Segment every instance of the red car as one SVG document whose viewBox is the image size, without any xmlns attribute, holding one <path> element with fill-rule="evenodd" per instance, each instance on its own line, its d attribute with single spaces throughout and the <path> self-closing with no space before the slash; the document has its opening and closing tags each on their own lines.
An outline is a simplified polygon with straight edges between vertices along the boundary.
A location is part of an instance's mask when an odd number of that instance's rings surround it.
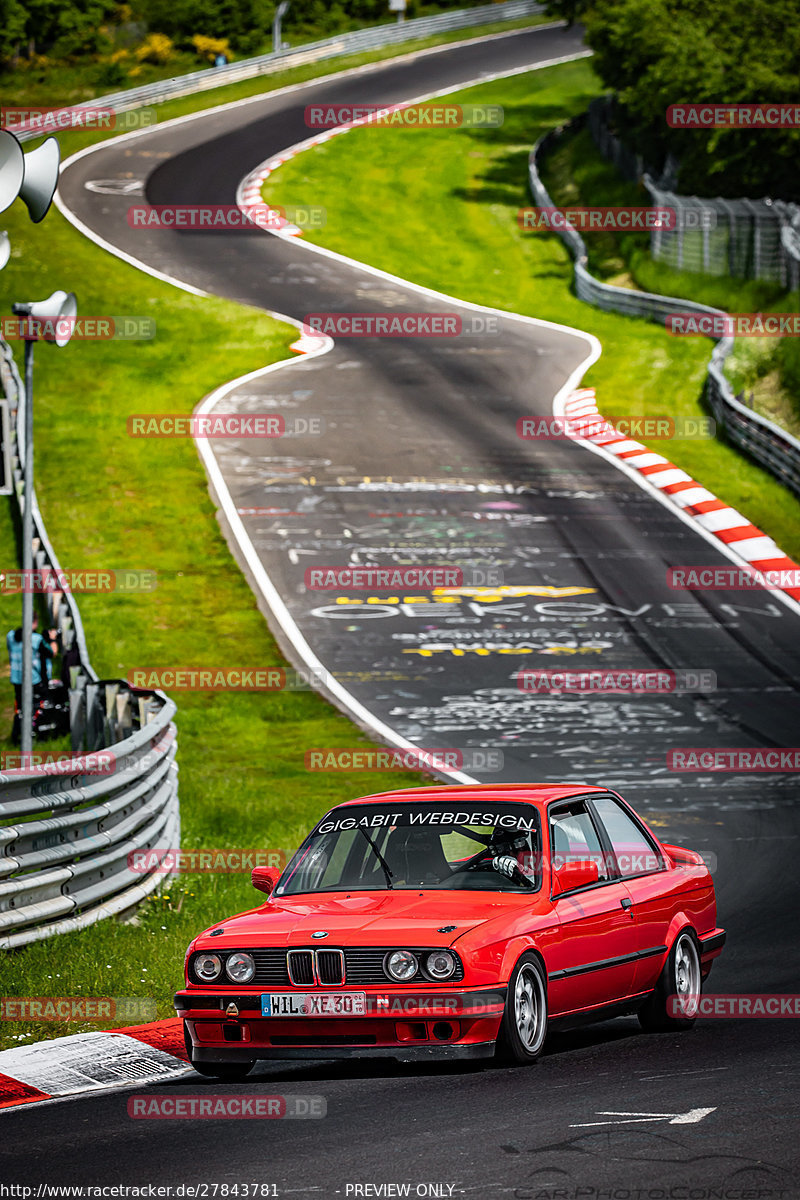
<svg viewBox="0 0 800 1200">
<path fill-rule="evenodd" d="M 537 1059 L 550 1025 L 636 1012 L 644 1029 L 683 1029 L 693 1024 L 703 981 L 724 944 L 725 932 L 717 926 L 714 884 L 699 854 L 661 842 L 616 792 L 592 785 L 516 785 L 420 787 L 369 796 L 340 805 L 324 815 L 276 881 L 265 867 L 253 870 L 253 885 L 270 896 L 261 906 L 217 924 L 192 941 L 186 955 L 186 987 L 174 997 L 193 1067 L 203 1074 L 229 1078 L 245 1076 L 257 1060 L 381 1055 L 402 1059 L 498 1056 L 522 1064 Z"/>
</svg>

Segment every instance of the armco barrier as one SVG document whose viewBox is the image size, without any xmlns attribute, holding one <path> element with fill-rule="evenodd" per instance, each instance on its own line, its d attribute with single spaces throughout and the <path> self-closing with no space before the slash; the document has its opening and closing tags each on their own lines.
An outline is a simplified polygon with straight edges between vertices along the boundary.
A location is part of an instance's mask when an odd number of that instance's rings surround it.
<svg viewBox="0 0 800 1200">
<path fill-rule="evenodd" d="M 132 851 L 179 844 L 180 828 L 177 786 L 175 704 L 164 696 L 140 696 L 140 727 L 105 753 L 111 755 L 110 774 L 80 774 L 80 765 L 42 772 L 10 771 L 0 774 L 0 949 L 9 949 L 56 934 L 83 928 L 101 919 L 129 911 L 167 878 L 163 873 L 142 874 L 130 870 L 128 856 Z"/>
<path fill-rule="evenodd" d="M 73 761 L 45 770 L 13 770 L 0 773 L 0 949 L 11 949 L 58 933 L 83 928 L 103 918 L 128 912 L 167 877 L 162 873 L 136 874 L 128 868 L 128 854 L 136 850 L 179 845 L 180 825 L 177 783 L 175 705 L 161 692 L 131 690 L 124 681 L 99 681 L 90 663 L 77 603 L 71 593 L 53 592 L 44 595 L 52 625 L 58 629 L 63 649 L 77 647 L 79 666 L 73 667 L 69 701 Z M 0 341 L 0 382 L 11 412 L 13 495 L 21 513 L 25 502 L 20 465 L 25 451 L 16 435 L 24 430 L 25 391 L 9 346 Z M 33 494 L 34 566 L 61 571 Z M 107 773 L 95 774 L 79 758 L 85 752 L 107 751 Z"/>
<path fill-rule="evenodd" d="M 800 442 L 771 421 L 751 411 L 735 397 L 724 371 L 724 362 L 734 347 L 734 338 L 725 336 L 716 342 L 707 371 L 705 397 L 718 425 L 729 439 L 767 469 L 800 497 Z M 557 231 L 574 256 L 575 291 L 580 299 L 598 308 L 663 323 L 670 314 L 689 312 L 725 316 L 722 311 L 692 301 L 618 287 L 596 280 L 588 270 L 588 258 L 584 240 L 574 228 L 566 227 Z M 535 204 L 540 207 L 553 207 L 553 202 L 540 177 L 539 168 L 542 158 L 568 128 L 575 129 L 584 118 L 579 118 L 574 122 L 550 131 L 537 141 L 529 157 L 529 183 Z"/>
<path fill-rule="evenodd" d="M 287 50 L 249 58 L 220 67 L 209 68 L 146 85 L 105 95 L 71 107 L 78 108 L 109 108 L 116 112 L 128 111 L 302 65 L 381 48 L 442 33 L 499 22 L 510 21 L 544 13 L 545 6 L 532 0 L 507 0 L 503 2 L 349 32 Z M 14 132 L 21 141 L 40 135 L 33 129 L 26 131 L 15 126 Z"/>
</svg>

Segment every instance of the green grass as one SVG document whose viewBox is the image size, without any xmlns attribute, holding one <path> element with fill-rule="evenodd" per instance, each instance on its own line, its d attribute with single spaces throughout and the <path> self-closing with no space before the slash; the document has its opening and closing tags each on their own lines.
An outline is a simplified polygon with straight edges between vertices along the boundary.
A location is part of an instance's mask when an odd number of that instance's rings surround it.
<svg viewBox="0 0 800 1200">
<path fill-rule="evenodd" d="M 571 291 L 572 265 L 567 250 L 556 236 L 519 230 L 517 210 L 531 203 L 527 186 L 527 158 L 531 145 L 544 131 L 582 111 L 602 89 L 587 60 L 469 88 L 453 100 L 504 105 L 505 124 L 497 130 L 408 130 L 366 126 L 309 150 L 273 172 L 265 186 L 265 197 L 276 204 L 321 203 L 327 208 L 327 227 L 306 235 L 312 241 L 358 259 L 366 257 L 371 264 L 415 282 L 489 306 L 574 325 L 597 335 L 604 352 L 585 379 L 597 388 L 599 409 L 611 419 L 632 415 L 706 416 L 700 400 L 711 341 L 674 338 L 658 325 L 599 311 L 580 302 Z M 776 539 L 788 555 L 800 557 L 800 529 L 795 498 L 775 480 L 728 445 L 714 439 L 655 441 L 652 448 L 663 453 Z M 625 272 L 622 257 L 611 273 Z M 666 273 L 659 268 L 659 288 Z"/>
</svg>

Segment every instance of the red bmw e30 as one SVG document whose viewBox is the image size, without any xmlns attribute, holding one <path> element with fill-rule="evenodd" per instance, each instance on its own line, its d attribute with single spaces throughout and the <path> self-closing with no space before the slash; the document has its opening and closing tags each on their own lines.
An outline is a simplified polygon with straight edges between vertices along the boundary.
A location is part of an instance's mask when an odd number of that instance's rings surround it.
<svg viewBox="0 0 800 1200">
<path fill-rule="evenodd" d="M 276 880 L 265 867 L 253 869 L 253 885 L 270 896 L 263 905 L 219 923 L 197 937 L 186 950 L 186 987 L 174 996 L 192 1066 L 202 1074 L 228 1078 L 244 1077 L 257 1060 L 380 1055 L 406 1060 L 424 1057 L 497 1057 L 526 1064 L 539 1056 L 550 1025 L 636 1012 L 645 1030 L 679 1030 L 693 1024 L 703 983 L 726 938 L 717 921 L 713 879 L 698 853 L 661 842 L 620 796 L 600 786 L 515 784 L 483 786 L 439 786 L 384 793 L 348 801 L 325 814 Z"/>
</svg>

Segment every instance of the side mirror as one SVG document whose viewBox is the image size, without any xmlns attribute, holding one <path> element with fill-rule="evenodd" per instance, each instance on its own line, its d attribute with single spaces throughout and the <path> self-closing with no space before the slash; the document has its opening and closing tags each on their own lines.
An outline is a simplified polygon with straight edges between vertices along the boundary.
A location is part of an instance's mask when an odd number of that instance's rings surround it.
<svg viewBox="0 0 800 1200">
<path fill-rule="evenodd" d="M 583 857 L 571 858 L 567 857 L 558 868 L 554 863 L 553 875 L 555 890 L 562 893 L 571 891 L 578 888 L 589 886 L 599 881 L 599 870 L 597 862 Z"/>
<path fill-rule="evenodd" d="M 270 869 L 262 866 L 255 866 L 251 872 L 251 883 L 254 888 L 269 895 L 274 889 L 277 881 L 274 875 Z"/>
</svg>

